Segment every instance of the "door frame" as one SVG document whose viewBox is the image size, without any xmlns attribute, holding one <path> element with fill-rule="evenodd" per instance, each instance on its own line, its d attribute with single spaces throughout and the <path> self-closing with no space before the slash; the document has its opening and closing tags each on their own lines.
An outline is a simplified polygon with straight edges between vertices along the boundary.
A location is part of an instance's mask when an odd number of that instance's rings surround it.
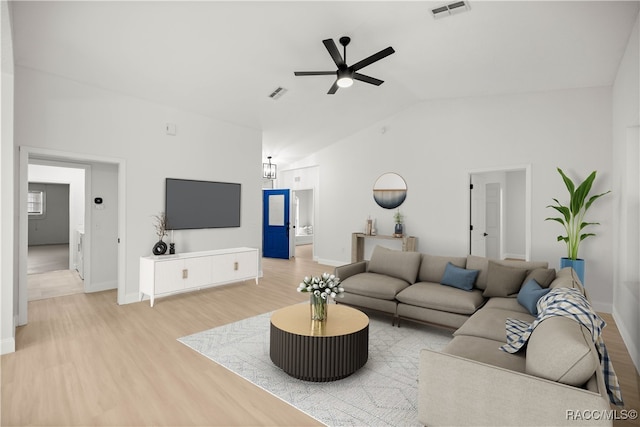
<svg viewBox="0 0 640 427">
<path fill-rule="evenodd" d="M 528 261 L 531 259 L 531 247 L 532 235 L 531 228 L 532 188 L 532 168 L 530 163 L 524 165 L 518 165 L 501 167 L 497 167 L 477 169 L 470 170 L 467 175 L 467 182 L 471 184 L 472 175 L 496 172 L 502 172 L 525 171 L 525 260 Z M 467 228 L 471 223 L 472 216 L 471 189 L 469 189 L 470 195 L 467 201 L 469 214 Z M 471 246 L 472 232 L 468 227 L 468 245 L 469 251 L 471 254 Z"/>
<path fill-rule="evenodd" d="M 123 244 L 126 240 L 126 229 L 125 225 L 126 211 L 126 163 L 124 159 L 94 155 L 82 154 L 42 148 L 25 146 L 19 146 L 19 169 L 18 186 L 19 194 L 18 249 L 18 326 L 26 325 L 28 321 L 28 306 L 27 285 L 28 231 L 27 196 L 28 188 L 28 167 L 30 159 L 72 163 L 89 164 L 95 163 L 116 165 L 118 170 L 118 242 L 118 254 L 117 303 L 121 305 L 126 303 L 126 291 L 125 287 L 126 271 L 126 252 Z M 90 208 L 91 196 L 91 174 L 87 173 L 85 177 L 85 230 L 91 230 L 91 212 Z M 91 233 L 85 233 L 85 245 L 90 247 L 91 239 Z M 90 265 L 90 250 L 85 261 Z"/>
<path fill-rule="evenodd" d="M 488 235 L 485 240 L 485 252 L 486 256 L 491 258 L 493 253 L 488 249 L 490 248 L 489 241 L 490 238 L 496 238 L 489 230 L 491 220 L 497 220 L 497 225 L 492 225 L 496 229 L 497 239 L 497 258 L 502 259 L 504 258 L 504 252 L 505 243 L 503 238 L 504 232 L 504 223 L 503 219 L 504 215 L 503 197 L 503 187 L 502 183 L 489 182 L 491 183 L 485 183 L 485 231 Z M 496 203 L 498 208 L 494 210 L 495 215 L 489 215 L 489 189 L 494 187 L 497 191 L 497 199 Z"/>
</svg>

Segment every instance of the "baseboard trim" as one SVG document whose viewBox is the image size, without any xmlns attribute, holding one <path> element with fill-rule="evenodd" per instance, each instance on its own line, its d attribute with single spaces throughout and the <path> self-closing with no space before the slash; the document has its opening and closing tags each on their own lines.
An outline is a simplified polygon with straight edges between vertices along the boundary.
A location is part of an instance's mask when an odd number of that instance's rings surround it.
<svg viewBox="0 0 640 427">
<path fill-rule="evenodd" d="M 597 301 L 593 301 L 592 299 L 591 304 L 592 306 L 597 312 L 612 313 L 613 306 L 612 303 L 604 303 Z"/>
<path fill-rule="evenodd" d="M 638 375 L 640 375 L 640 342 L 634 340 L 633 335 L 629 331 L 625 323 L 621 321 L 621 317 L 615 308 L 614 309 L 612 315 L 616 323 L 616 325 L 629 354 L 635 366 Z"/>
<path fill-rule="evenodd" d="M 140 295 L 137 291 L 136 293 L 132 293 L 126 294 L 125 298 L 124 299 L 124 305 L 134 303 L 140 302 Z"/>
<path fill-rule="evenodd" d="M 330 260 L 326 259 L 318 258 L 317 261 L 320 264 L 331 266 L 335 267 L 340 266 L 347 264 L 349 264 L 343 261 Z"/>
<path fill-rule="evenodd" d="M 0 354 L 4 355 L 5 354 L 14 353 L 15 351 L 15 338 L 8 338 L 0 341 Z"/>
<path fill-rule="evenodd" d="M 91 283 L 90 285 L 90 289 L 86 291 L 89 293 L 99 292 L 103 291 L 117 289 L 118 285 L 117 281 L 109 281 L 105 282 L 97 283 Z"/>
</svg>

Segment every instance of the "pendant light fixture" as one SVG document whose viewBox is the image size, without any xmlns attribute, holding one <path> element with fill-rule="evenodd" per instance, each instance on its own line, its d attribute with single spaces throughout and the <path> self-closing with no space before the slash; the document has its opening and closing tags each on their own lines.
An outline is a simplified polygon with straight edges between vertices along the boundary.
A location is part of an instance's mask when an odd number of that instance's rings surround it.
<svg viewBox="0 0 640 427">
<path fill-rule="evenodd" d="M 263 163 L 263 178 L 268 179 L 276 179 L 276 177 L 277 165 L 271 163 L 271 156 L 268 156 L 268 163 Z"/>
</svg>

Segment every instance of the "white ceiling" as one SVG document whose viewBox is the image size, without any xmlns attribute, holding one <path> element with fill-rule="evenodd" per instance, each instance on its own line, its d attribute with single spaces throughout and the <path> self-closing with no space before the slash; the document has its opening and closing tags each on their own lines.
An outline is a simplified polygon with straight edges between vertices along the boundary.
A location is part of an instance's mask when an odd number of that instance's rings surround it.
<svg viewBox="0 0 640 427">
<path fill-rule="evenodd" d="M 273 155 L 275 163 L 290 162 L 423 100 L 611 85 L 639 9 L 639 1 L 502 1 L 470 1 L 470 11 L 435 20 L 429 10 L 445 2 L 356 1 L 352 2 L 271 1 L 121 2 L 70 1 L 22 2 L 12 3 L 15 64 L 59 75 L 110 90 L 262 130 L 264 155 Z M 353 39 L 347 50 L 348 65 L 391 45 L 396 53 L 360 71 L 386 81 L 379 87 L 360 82 L 331 96 L 326 94 L 333 81 L 333 76 L 294 77 L 293 72 L 336 69 L 321 40 L 347 35 Z M 279 85 L 289 90 L 276 102 L 267 97 Z"/>
</svg>

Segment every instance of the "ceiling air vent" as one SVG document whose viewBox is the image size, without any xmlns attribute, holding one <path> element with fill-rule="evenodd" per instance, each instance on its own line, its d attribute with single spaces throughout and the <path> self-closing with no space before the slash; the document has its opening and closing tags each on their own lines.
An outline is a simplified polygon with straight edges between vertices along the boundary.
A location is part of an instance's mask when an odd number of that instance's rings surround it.
<svg viewBox="0 0 640 427">
<path fill-rule="evenodd" d="M 276 100 L 283 96 L 287 91 L 288 90 L 282 87 L 279 87 L 275 89 L 269 96 L 271 99 Z"/>
<path fill-rule="evenodd" d="M 446 4 L 435 8 L 431 10 L 433 17 L 437 19 L 466 11 L 470 9 L 469 4 L 465 1 L 457 1 L 452 3 Z"/>
</svg>

